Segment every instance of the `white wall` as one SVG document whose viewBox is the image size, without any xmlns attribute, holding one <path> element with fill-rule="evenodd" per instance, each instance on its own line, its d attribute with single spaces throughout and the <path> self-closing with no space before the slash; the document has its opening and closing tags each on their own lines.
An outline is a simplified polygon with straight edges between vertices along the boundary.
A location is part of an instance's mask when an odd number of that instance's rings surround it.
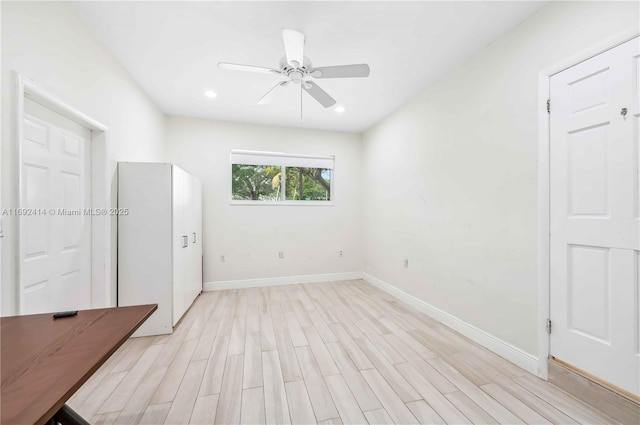
<svg viewBox="0 0 640 425">
<path fill-rule="evenodd" d="M 354 134 L 173 117 L 168 117 L 166 123 L 167 159 L 203 180 L 204 281 L 209 282 L 361 271 L 360 242 L 360 218 L 361 136 Z M 230 205 L 230 176 L 229 157 L 230 149 L 258 150 L 294 153 L 335 155 L 334 186 L 334 206 L 260 206 Z M 279 250 L 285 251 L 285 259 L 278 259 Z M 225 262 L 218 261 L 221 255 L 225 256 Z M 344 257 L 338 257 L 341 249 Z"/>
<path fill-rule="evenodd" d="M 116 162 L 120 160 L 137 161 L 163 161 L 164 116 L 127 73 L 65 4 L 54 2 L 1 2 L 2 69 L 1 78 L 2 101 L 1 130 L 2 168 L 2 208 L 16 207 L 17 201 L 17 152 L 13 126 L 15 107 L 15 72 L 33 80 L 42 87 L 46 88 L 70 105 L 108 126 L 107 142 L 110 150 L 110 168 L 108 172 L 114 189 Z M 5 237 L 2 241 L 1 315 L 14 314 L 16 305 L 15 277 L 16 253 L 16 221 L 4 216 Z M 116 293 L 112 290 L 110 295 L 113 301 Z M 112 201 L 116 197 L 112 191 Z"/>
<path fill-rule="evenodd" d="M 637 2 L 553 2 L 486 48 L 473 59 L 449 72 L 446 76 L 365 133 L 363 140 L 363 222 L 362 239 L 364 271 L 418 298 L 506 341 L 533 355 L 537 355 L 537 278 L 536 271 L 537 205 L 537 92 L 539 71 L 633 25 L 638 25 L 639 10 Z M 409 258 L 409 269 L 402 268 L 404 257 Z"/>
<path fill-rule="evenodd" d="M 631 25 L 638 25 L 638 2 L 553 2 L 423 92 L 361 136 L 348 134 L 170 117 L 167 121 L 132 79 L 63 3 L 2 2 L 1 198 L 3 208 L 15 207 L 17 160 L 12 124 L 15 100 L 13 71 L 33 79 L 78 109 L 109 126 L 111 177 L 117 161 L 172 161 L 204 180 L 205 282 L 360 271 L 361 269 L 530 353 L 536 354 L 537 320 L 536 248 L 537 144 L 537 72 Z M 335 207 L 253 206 L 229 206 L 228 152 L 232 148 L 336 155 Z M 2 315 L 15 313 L 15 221 L 5 218 L 2 245 Z M 279 250 L 285 250 L 285 260 L 276 258 Z M 409 269 L 402 268 L 403 258 L 409 258 Z"/>
</svg>

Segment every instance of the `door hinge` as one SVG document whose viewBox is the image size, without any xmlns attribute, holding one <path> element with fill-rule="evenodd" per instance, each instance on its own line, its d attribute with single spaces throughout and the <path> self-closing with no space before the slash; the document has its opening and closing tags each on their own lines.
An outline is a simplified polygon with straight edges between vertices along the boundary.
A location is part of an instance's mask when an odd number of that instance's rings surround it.
<svg viewBox="0 0 640 425">
<path fill-rule="evenodd" d="M 550 319 L 547 319 L 546 326 L 546 330 L 548 334 L 551 334 L 552 328 L 552 323 Z"/>
<path fill-rule="evenodd" d="M 550 99 L 548 99 L 546 103 L 547 112 L 550 113 Z"/>
</svg>

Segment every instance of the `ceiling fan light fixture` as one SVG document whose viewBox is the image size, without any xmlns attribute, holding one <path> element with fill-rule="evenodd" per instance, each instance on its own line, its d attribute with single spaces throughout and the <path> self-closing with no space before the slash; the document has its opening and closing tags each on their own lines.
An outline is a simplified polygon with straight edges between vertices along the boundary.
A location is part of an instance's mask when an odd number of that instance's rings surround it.
<svg viewBox="0 0 640 425">
<path fill-rule="evenodd" d="M 217 93 L 215 91 L 211 90 L 206 90 L 204 93 L 205 96 L 209 98 L 215 98 L 217 97 Z"/>
<path fill-rule="evenodd" d="M 299 31 L 288 29 L 282 29 L 282 33 L 285 50 L 285 56 L 280 60 L 279 69 L 274 69 L 256 66 L 221 62 L 218 67 L 225 70 L 242 71 L 257 73 L 277 74 L 286 79 L 277 84 L 258 101 L 258 105 L 264 105 L 270 103 L 273 94 L 286 84 L 294 84 L 300 87 L 300 92 L 304 91 L 324 108 L 332 109 L 337 113 L 344 113 L 347 109 L 343 106 L 336 106 L 336 101 L 312 79 L 355 78 L 368 77 L 370 73 L 369 64 L 362 64 L 342 65 L 313 68 L 310 60 L 304 54 L 305 34 Z M 302 115 L 302 101 L 301 99 L 300 108 Z"/>
</svg>

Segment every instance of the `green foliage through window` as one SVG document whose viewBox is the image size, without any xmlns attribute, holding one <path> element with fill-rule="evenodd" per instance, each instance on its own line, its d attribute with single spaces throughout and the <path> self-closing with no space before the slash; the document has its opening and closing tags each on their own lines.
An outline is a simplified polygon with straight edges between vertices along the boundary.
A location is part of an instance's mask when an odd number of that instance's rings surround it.
<svg viewBox="0 0 640 425">
<path fill-rule="evenodd" d="M 257 201 L 331 201 L 331 186 L 332 170 L 327 168 L 273 166 L 238 164 L 232 164 L 232 200 Z"/>
<path fill-rule="evenodd" d="M 331 169 L 295 167 L 286 167 L 286 190 L 285 194 L 286 200 L 323 201 L 330 201 L 330 195 Z"/>
</svg>

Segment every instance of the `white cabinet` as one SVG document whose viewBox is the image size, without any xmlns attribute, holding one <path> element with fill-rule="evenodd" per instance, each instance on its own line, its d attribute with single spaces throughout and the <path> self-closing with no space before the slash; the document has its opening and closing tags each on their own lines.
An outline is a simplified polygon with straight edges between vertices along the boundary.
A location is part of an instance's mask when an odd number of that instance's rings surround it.
<svg viewBox="0 0 640 425">
<path fill-rule="evenodd" d="M 201 182 L 175 165 L 163 163 L 140 163 L 120 162 L 118 168 L 118 208 L 129 213 L 118 215 L 118 305 L 122 306 L 153 303 L 158 304 L 158 309 L 138 330 L 133 336 L 169 334 L 202 290 L 202 203 Z"/>
</svg>

